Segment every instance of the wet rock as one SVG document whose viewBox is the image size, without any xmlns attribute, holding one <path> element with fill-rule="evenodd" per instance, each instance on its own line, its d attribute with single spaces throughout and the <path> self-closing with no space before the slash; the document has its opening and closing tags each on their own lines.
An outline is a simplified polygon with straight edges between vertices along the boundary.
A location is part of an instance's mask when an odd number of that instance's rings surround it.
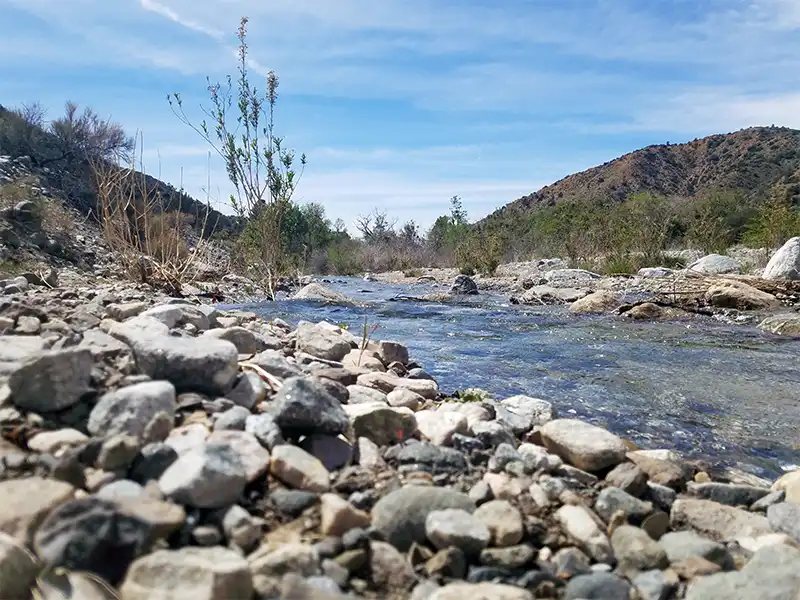
<svg viewBox="0 0 800 600">
<path fill-rule="evenodd" d="M 176 410 L 176 394 L 175 387 L 167 381 L 149 381 L 125 387 L 103 395 L 95 405 L 90 414 L 87 429 L 94 435 L 126 434 L 137 437 L 142 437 L 147 426 L 156 415 L 163 412 L 174 418 Z"/>
<path fill-rule="evenodd" d="M 358 404 L 344 406 L 345 412 L 349 417 L 353 432 L 358 437 L 366 437 L 379 446 L 385 446 L 405 440 L 412 436 L 417 431 L 417 423 L 413 412 L 406 408 L 396 408 L 378 404 Z"/>
<path fill-rule="evenodd" d="M 547 449 L 575 467 L 591 472 L 616 465 L 625 459 L 627 448 L 620 438 L 602 428 L 573 419 L 559 419 L 546 423 L 542 429 L 542 438 Z"/>
<path fill-rule="evenodd" d="M 247 482 L 247 473 L 239 454 L 228 444 L 207 444 L 202 447 L 185 452 L 159 477 L 158 484 L 163 494 L 182 504 L 198 508 L 220 508 L 229 506 L 235 503 L 243 492 Z"/>
<path fill-rule="evenodd" d="M 543 425 L 555 418 L 555 411 L 551 403 L 544 400 L 522 395 L 518 395 L 507 398 L 496 403 L 495 408 L 497 422 L 520 436 L 537 425 Z"/>
<path fill-rule="evenodd" d="M 491 534 L 491 543 L 495 546 L 513 546 L 521 541 L 525 532 L 521 512 L 508 501 L 501 500 L 487 502 L 476 509 L 474 515 L 479 520 L 487 526 Z"/>
<path fill-rule="evenodd" d="M 325 327 L 309 323 L 300 323 L 296 331 L 297 350 L 325 360 L 340 362 L 351 350 L 351 344 L 341 335 Z"/>
<path fill-rule="evenodd" d="M 49 513 L 58 506 L 71 499 L 75 490 L 73 486 L 62 481 L 37 477 L 32 477 L 24 479 L 17 479 L 0 482 L 0 532 L 8 534 L 18 542 L 26 543 Z"/>
<path fill-rule="evenodd" d="M 765 318 L 758 326 L 760 330 L 779 335 L 800 336 L 800 315 L 795 313 L 774 315 Z"/>
<path fill-rule="evenodd" d="M 703 537 L 692 531 L 668 532 L 660 538 L 659 543 L 666 553 L 670 563 L 677 563 L 694 556 L 703 558 L 724 568 L 729 568 L 732 563 L 732 559 L 725 546 Z"/>
<path fill-rule="evenodd" d="M 792 237 L 779 249 L 772 256 L 766 266 L 761 276 L 763 279 L 772 280 L 800 280 L 800 237 Z"/>
<path fill-rule="evenodd" d="M 64 503 L 49 514 L 34 536 L 34 547 L 38 556 L 43 563 L 52 567 L 65 567 L 72 570 L 96 573 L 112 584 L 121 580 L 131 562 L 149 549 L 153 535 L 152 527 L 143 520 L 121 513 L 113 503 L 94 497 L 89 497 Z"/>
<path fill-rule="evenodd" d="M 234 551 L 218 546 L 206 548 L 188 547 L 177 550 L 160 550 L 139 559 L 132 564 L 120 589 L 121 600 L 151 600 L 158 598 L 173 600 L 187 600 L 198 598 L 205 600 L 225 600 L 235 598 L 252 598 L 253 584 L 247 561 Z"/>
<path fill-rule="evenodd" d="M 330 487 L 330 474 L 320 460 L 298 447 L 289 445 L 281 445 L 274 448 L 271 457 L 270 471 L 276 477 L 293 488 L 319 493 L 328 491 Z"/>
<path fill-rule="evenodd" d="M 92 354 L 86 349 L 49 350 L 33 356 L 20 364 L 10 375 L 8 381 L 12 401 L 17 407 L 27 410 L 39 412 L 51 412 L 63 410 L 76 404 L 89 390 L 93 364 Z"/>
<path fill-rule="evenodd" d="M 450 288 L 449 293 L 456 295 L 478 295 L 478 287 L 474 280 L 466 275 L 461 274 L 456 276 Z"/>
<path fill-rule="evenodd" d="M 752 536 L 771 532 L 766 517 L 753 513 L 707 500 L 686 499 L 680 498 L 674 502 L 670 516 L 671 528 L 677 530 L 690 527 L 699 533 L 707 536 L 714 541 L 721 541 L 732 540 L 739 536 Z"/>
<path fill-rule="evenodd" d="M 624 572 L 640 571 L 652 569 L 662 569 L 667 567 L 669 563 L 665 550 L 643 530 L 629 525 L 622 525 L 615 530 L 611 536 L 611 545 L 620 570 Z"/>
<path fill-rule="evenodd" d="M 459 548 L 468 556 L 476 556 L 489 545 L 491 535 L 487 526 L 481 521 L 468 512 L 462 509 L 445 509 L 430 512 L 426 518 L 425 527 L 427 539 L 439 550 L 452 546 Z"/>
<path fill-rule="evenodd" d="M 141 372 L 156 380 L 166 380 L 172 383 L 179 392 L 193 391 L 214 396 L 223 396 L 232 389 L 238 375 L 238 351 L 232 343 L 224 340 L 186 338 L 136 333 L 129 339 L 137 365 Z"/>
<path fill-rule="evenodd" d="M 270 404 L 270 413 L 281 430 L 286 436 L 295 437 L 317 433 L 337 435 L 347 431 L 350 421 L 340 402 L 332 396 L 318 383 L 309 378 L 292 378 L 286 380 Z"/>
<path fill-rule="evenodd" d="M 461 509 L 471 513 L 475 508 L 473 502 L 466 495 L 451 489 L 422 486 L 407 486 L 390 493 L 377 502 L 372 511 L 372 526 L 383 535 L 384 539 L 402 551 L 406 551 L 413 542 L 424 542 L 426 538 L 425 525 L 428 515 L 434 510 Z"/>
</svg>

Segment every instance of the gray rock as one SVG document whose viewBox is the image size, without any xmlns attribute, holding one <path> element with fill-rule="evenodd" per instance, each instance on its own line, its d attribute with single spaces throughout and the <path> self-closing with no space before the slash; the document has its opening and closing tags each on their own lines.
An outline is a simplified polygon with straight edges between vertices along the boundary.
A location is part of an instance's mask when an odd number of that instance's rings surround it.
<svg viewBox="0 0 800 600">
<path fill-rule="evenodd" d="M 266 393 L 266 389 L 264 384 L 258 375 L 250 371 L 246 371 L 238 376 L 231 391 L 226 394 L 226 398 L 232 401 L 236 404 L 246 409 L 251 410 L 259 403 L 264 400 Z"/>
<path fill-rule="evenodd" d="M 60 506 L 50 513 L 35 534 L 33 545 L 40 560 L 51 568 L 60 566 L 77 571 L 87 571 L 97 574 L 113 585 L 121 580 L 131 561 L 148 550 L 154 535 L 150 524 L 138 518 L 121 513 L 114 503 L 90 496 L 79 500 L 72 500 Z"/>
<path fill-rule="evenodd" d="M 102 435 L 125 434 L 137 437 L 143 437 L 147 426 L 158 413 L 165 413 L 173 419 L 176 411 L 176 391 L 174 386 L 166 381 L 150 381 L 129 386 L 104 394 L 95 405 L 90 414 L 87 426 L 88 431 L 94 435 Z"/>
<path fill-rule="evenodd" d="M 467 276 L 460 273 L 454 280 L 449 291 L 450 294 L 459 295 L 478 295 L 478 287 L 474 280 Z"/>
<path fill-rule="evenodd" d="M 600 572 L 577 576 L 567 583 L 564 595 L 564 600 L 630 600 L 631 586 L 627 581 L 613 574 Z"/>
<path fill-rule="evenodd" d="M 218 430 L 211 433 L 207 441 L 211 445 L 217 444 L 228 446 L 238 454 L 247 476 L 248 482 L 252 483 L 263 475 L 269 470 L 270 462 L 270 454 L 258 441 L 253 434 L 244 431 L 234 430 Z"/>
<path fill-rule="evenodd" d="M 737 274 L 741 273 L 741 266 L 733 259 L 728 256 L 724 256 L 717 254 L 710 254 L 694 262 L 687 267 L 688 270 L 710 275 L 729 274 Z"/>
<path fill-rule="evenodd" d="M 299 377 L 304 375 L 303 371 L 293 363 L 289 362 L 285 356 L 281 352 L 274 350 L 266 350 L 249 359 L 248 362 L 256 365 L 272 375 L 281 379 L 287 379 L 291 377 Z"/>
<path fill-rule="evenodd" d="M 670 515 L 670 523 L 673 530 L 678 530 L 689 527 L 715 541 L 724 541 L 733 540 L 739 536 L 755 536 L 772 532 L 766 517 L 743 510 L 706 500 L 680 498 L 674 502 Z"/>
<path fill-rule="evenodd" d="M 524 537 L 525 529 L 520 511 L 507 500 L 488 501 L 475 510 L 474 516 L 488 527 L 492 537 L 492 545 L 501 547 L 517 545 Z"/>
<path fill-rule="evenodd" d="M 373 527 L 383 535 L 386 540 L 401 551 L 406 551 L 414 541 L 423 543 L 426 538 L 425 524 L 428 516 L 432 511 L 450 509 L 461 509 L 470 513 L 475 510 L 474 504 L 466 495 L 451 489 L 421 486 L 406 486 L 383 497 L 372 509 Z"/>
<path fill-rule="evenodd" d="M 120 499 L 137 498 L 143 494 L 144 490 L 143 486 L 131 480 L 125 479 L 121 479 L 104 486 L 94 495 L 98 498 L 112 502 Z"/>
<path fill-rule="evenodd" d="M 358 404 L 354 405 L 347 405 L 344 409 L 350 420 L 353 434 L 358 437 L 366 437 L 379 446 L 389 445 L 403 441 L 411 437 L 417 430 L 417 423 L 414 414 L 410 409 L 377 404 Z"/>
<path fill-rule="evenodd" d="M 326 492 L 330 487 L 330 475 L 321 461 L 301 448 L 290 445 L 278 445 L 272 452 L 270 470 L 273 475 L 288 485 L 294 488 L 314 492 Z"/>
<path fill-rule="evenodd" d="M 629 520 L 640 522 L 651 513 L 653 512 L 653 505 L 649 502 L 640 500 L 618 488 L 609 487 L 602 490 L 598 495 L 594 507 L 596 512 L 600 515 L 608 522 L 616 511 L 622 511 Z"/>
<path fill-rule="evenodd" d="M 352 347 L 349 341 L 337 333 L 321 326 L 309 323 L 300 323 L 296 331 L 297 350 L 325 360 L 340 362 L 350 351 Z"/>
<path fill-rule="evenodd" d="M 201 338 L 218 339 L 226 340 L 234 344 L 240 354 L 256 354 L 269 349 L 273 350 L 277 350 L 281 348 L 281 342 L 276 338 L 270 338 L 263 335 L 259 335 L 254 332 L 239 326 L 225 328 L 215 328 L 204 332 Z"/>
<path fill-rule="evenodd" d="M 93 363 L 91 351 L 84 349 L 67 349 L 46 351 L 25 360 L 11 373 L 8 382 L 12 401 L 17 407 L 27 410 L 39 412 L 51 412 L 63 410 L 77 403 L 85 393 L 89 392 Z"/>
<path fill-rule="evenodd" d="M 294 517 L 298 516 L 306 509 L 317 502 L 319 495 L 313 492 L 301 490 L 278 489 L 270 494 L 269 499 L 273 506 L 281 513 Z"/>
<path fill-rule="evenodd" d="M 161 476 L 158 482 L 162 493 L 180 503 L 197 508 L 222 508 L 234 504 L 243 492 L 247 482 L 247 474 L 239 454 L 227 444 L 208 444 L 203 447 L 188 451 L 180 456 Z"/>
<path fill-rule="evenodd" d="M 537 425 L 543 425 L 555 418 L 555 411 L 551 403 L 544 400 L 522 395 L 516 395 L 497 402 L 495 406 L 497 422 L 511 430 L 516 434 L 520 435 L 528 431 Z"/>
<path fill-rule="evenodd" d="M 647 482 L 647 474 L 634 464 L 627 462 L 619 464 L 606 475 L 605 479 L 608 484 L 614 487 L 621 489 L 627 493 L 638 498 L 642 496 L 648 489 Z"/>
<path fill-rule="evenodd" d="M 651 570 L 637 574 L 631 581 L 642 597 L 642 600 L 667 600 L 670 596 L 675 588 L 677 582 L 669 580 L 661 570 Z"/>
<path fill-rule="evenodd" d="M 349 395 L 348 404 L 352 405 L 361 404 L 370 404 L 375 403 L 384 404 L 388 404 L 388 398 L 387 394 L 379 390 L 355 384 L 356 385 L 348 385 L 347 388 Z"/>
<path fill-rule="evenodd" d="M 400 449 L 396 456 L 399 465 L 412 465 L 418 469 L 424 470 L 432 473 L 455 472 L 462 471 L 467 468 L 467 463 L 463 454 L 451 448 L 436 446 L 428 442 L 411 443 Z"/>
<path fill-rule="evenodd" d="M 489 529 L 482 521 L 463 509 L 444 509 L 430 512 L 426 518 L 425 527 L 427 539 L 439 550 L 453 546 L 458 548 L 468 556 L 476 556 L 489 545 L 491 537 Z"/>
<path fill-rule="evenodd" d="M 248 409 L 241 406 L 236 406 L 216 415 L 214 419 L 214 430 L 237 430 L 241 431 L 245 430 L 247 418 L 252 414 Z"/>
<path fill-rule="evenodd" d="M 222 340 L 171 337 L 137 333 L 131 336 L 131 345 L 136 362 L 141 372 L 155 379 L 169 380 L 179 392 L 193 391 L 214 396 L 223 396 L 232 389 L 238 375 L 238 351 L 232 343 Z"/>
<path fill-rule="evenodd" d="M 731 506 L 749 506 L 771 492 L 768 488 L 763 488 L 746 485 L 736 485 L 732 484 L 711 482 L 705 483 L 697 483 L 691 482 L 687 484 L 687 492 L 693 496 Z"/>
<path fill-rule="evenodd" d="M 247 561 L 235 551 L 219 546 L 205 548 L 187 547 L 176 550 L 160 550 L 136 560 L 131 566 L 120 589 L 121 598 L 125 600 L 151 600 L 158 598 L 177 600 L 187 600 L 191 597 L 206 600 L 248 599 L 253 596 L 253 582 Z"/>
<path fill-rule="evenodd" d="M 193 325 L 199 331 L 207 330 L 210 326 L 208 316 L 194 305 L 181 303 L 182 304 L 163 304 L 155 306 L 144 311 L 139 316 L 156 320 L 164 324 L 167 328 L 171 329 L 188 324 Z"/>
<path fill-rule="evenodd" d="M 478 439 L 485 448 L 492 448 L 504 443 L 511 445 L 515 445 L 515 439 L 511 430 L 505 426 L 496 421 L 479 421 L 472 424 L 471 428 L 476 439 Z"/>
<path fill-rule="evenodd" d="M 321 434 L 313 434 L 306 437 L 300 442 L 299 446 L 313 456 L 319 459 L 329 471 L 337 470 L 349 463 L 352 459 L 353 455 L 353 450 L 349 443 L 340 437 Z"/>
<path fill-rule="evenodd" d="M 164 443 L 159 442 L 149 444 L 141 449 L 139 455 L 135 458 L 130 472 L 130 476 L 132 480 L 141 484 L 145 484 L 149 481 L 154 480 L 158 480 L 167 468 L 173 464 L 178 458 L 178 454 L 175 449 Z"/>
<path fill-rule="evenodd" d="M 384 364 L 389 365 L 394 362 L 398 362 L 404 365 L 409 363 L 409 355 L 408 348 L 404 345 L 395 341 L 381 340 L 383 341 L 378 342 L 378 355 Z"/>
<path fill-rule="evenodd" d="M 556 552 L 553 557 L 552 562 L 555 567 L 555 575 L 562 579 L 569 579 L 577 575 L 587 574 L 591 572 L 589 557 L 578 548 L 570 547 L 563 548 Z"/>
<path fill-rule="evenodd" d="M 267 413 L 261 413 L 259 414 L 252 414 L 248 416 L 245 422 L 245 431 L 253 434 L 262 446 L 271 451 L 275 446 L 285 443 L 280 429 L 272 416 Z"/>
<path fill-rule="evenodd" d="M 627 448 L 620 438 L 602 428 L 574 419 L 558 419 L 547 423 L 542 428 L 542 437 L 545 447 L 551 452 L 558 455 L 566 462 L 585 471 L 592 472 L 617 465 L 625 459 Z"/>
<path fill-rule="evenodd" d="M 797 600 L 797 591 L 800 587 L 800 550 L 783 544 L 777 544 L 761 548 L 741 571 L 728 573 L 720 573 L 698 578 L 689 585 L 685 600 Z"/>
<path fill-rule="evenodd" d="M 12 479 L 0 482 L 0 531 L 11 536 L 19 543 L 27 544 L 30 538 L 48 514 L 61 504 L 72 498 L 75 488 L 66 482 L 38 477 L 30 477 L 22 479 Z"/>
<path fill-rule="evenodd" d="M 790 536 L 800 543 L 800 504 L 788 502 L 785 502 L 768 507 L 767 511 L 767 518 L 770 526 L 775 532 L 784 533 Z"/>
<path fill-rule="evenodd" d="M 350 421 L 340 402 L 326 391 L 321 385 L 309 378 L 291 378 L 286 380 L 270 404 L 270 413 L 285 436 L 294 437 L 316 433 L 336 435 L 346 432 L 349 427 Z"/>
<path fill-rule="evenodd" d="M 724 568 L 730 568 L 733 560 L 725 546 L 703 537 L 692 531 L 668 532 L 660 538 L 659 543 L 666 553 L 671 564 L 677 563 L 693 557 L 701 557 Z"/>
<path fill-rule="evenodd" d="M 800 237 L 792 237 L 771 257 L 762 274 L 762 279 L 773 280 L 800 280 Z"/>
<path fill-rule="evenodd" d="M 490 458 L 487 464 L 487 469 L 491 472 L 498 473 L 503 471 L 508 463 L 515 461 L 522 461 L 522 457 L 512 445 L 507 443 L 501 443 L 495 448 L 494 453 Z"/>
<path fill-rule="evenodd" d="M 328 289 L 317 283 L 310 283 L 291 296 L 294 300 L 306 300 L 344 305 L 353 304 L 353 301 L 342 294 Z"/>
<path fill-rule="evenodd" d="M 141 446 L 137 437 L 121 434 L 115 434 L 106 438 L 102 444 L 95 462 L 97 468 L 109 471 L 121 471 L 126 472 L 137 455 Z"/>
<path fill-rule="evenodd" d="M 779 491 L 772 492 L 753 503 L 750 507 L 750 511 L 766 511 L 771 506 L 783 502 L 786 498 L 786 493 L 782 490 L 777 490 Z"/>
<path fill-rule="evenodd" d="M 642 571 L 652 569 L 662 569 L 667 567 L 669 563 L 665 550 L 642 529 L 628 525 L 623 525 L 616 528 L 611 536 L 611 544 L 620 571 Z"/>
<path fill-rule="evenodd" d="M 669 487 L 651 482 L 648 481 L 647 484 L 649 496 L 657 507 L 668 512 L 670 511 L 673 504 L 677 497 L 677 492 Z"/>
</svg>

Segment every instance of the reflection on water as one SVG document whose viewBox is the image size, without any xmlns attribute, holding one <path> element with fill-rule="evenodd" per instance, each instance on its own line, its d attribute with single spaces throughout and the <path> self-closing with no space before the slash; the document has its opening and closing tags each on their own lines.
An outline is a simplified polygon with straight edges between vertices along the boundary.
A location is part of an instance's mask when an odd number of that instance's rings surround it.
<svg viewBox="0 0 800 600">
<path fill-rule="evenodd" d="M 374 339 L 392 339 L 408 344 L 412 357 L 436 377 L 444 391 L 482 386 L 498 397 L 524 393 L 553 401 L 563 416 L 574 415 L 605 426 L 644 447 L 672 446 L 688 456 L 714 457 L 749 469 L 757 474 L 776 476 L 783 466 L 800 463 L 800 454 L 792 448 L 800 446 L 800 342 L 764 334 L 751 326 L 732 326 L 709 320 L 668 323 L 633 323 L 606 317 L 575 317 L 558 307 L 522 307 L 509 305 L 502 296 L 482 295 L 451 304 L 388 301 L 397 294 L 422 295 L 430 290 L 428 286 L 390 286 L 353 279 L 334 282 L 329 286 L 367 305 L 358 308 L 328 307 L 306 302 L 289 301 L 242 307 L 270 317 L 280 317 L 292 323 L 302 320 L 344 322 L 359 336 L 366 315 L 370 324 L 380 323 Z"/>
</svg>

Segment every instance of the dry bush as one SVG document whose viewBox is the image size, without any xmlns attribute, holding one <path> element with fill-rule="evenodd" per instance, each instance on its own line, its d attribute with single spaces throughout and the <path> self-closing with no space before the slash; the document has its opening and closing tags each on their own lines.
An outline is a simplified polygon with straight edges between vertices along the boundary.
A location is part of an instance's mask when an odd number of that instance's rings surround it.
<svg viewBox="0 0 800 600">
<path fill-rule="evenodd" d="M 105 240 L 116 257 L 121 269 L 129 279 L 158 286 L 173 294 L 178 294 L 184 284 L 194 281 L 198 272 L 197 265 L 202 262 L 207 244 L 201 237 L 190 248 L 187 243 L 187 229 L 191 229 L 193 216 L 178 211 L 165 212 L 165 206 L 173 206 L 172 199 L 163 197 L 155 191 L 148 189 L 147 178 L 143 172 L 136 169 L 133 160 L 128 168 L 108 161 L 98 160 L 91 163 L 97 191 L 97 207 L 98 217 Z M 205 211 L 206 219 L 209 211 Z"/>
</svg>

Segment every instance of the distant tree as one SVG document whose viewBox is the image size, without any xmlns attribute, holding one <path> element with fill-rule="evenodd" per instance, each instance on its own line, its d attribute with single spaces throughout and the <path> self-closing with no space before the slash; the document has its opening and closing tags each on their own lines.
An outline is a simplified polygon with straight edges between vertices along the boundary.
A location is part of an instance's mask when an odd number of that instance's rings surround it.
<svg viewBox="0 0 800 600">
<path fill-rule="evenodd" d="M 91 159 L 108 159 L 130 162 L 135 145 L 135 139 L 127 135 L 120 124 L 109 119 L 104 119 L 88 106 L 79 114 L 78 104 L 68 101 L 65 105 L 65 115 L 49 123 L 49 129 L 56 139 L 61 154 L 47 162 L 58 160 L 69 160 L 82 158 Z"/>
</svg>

